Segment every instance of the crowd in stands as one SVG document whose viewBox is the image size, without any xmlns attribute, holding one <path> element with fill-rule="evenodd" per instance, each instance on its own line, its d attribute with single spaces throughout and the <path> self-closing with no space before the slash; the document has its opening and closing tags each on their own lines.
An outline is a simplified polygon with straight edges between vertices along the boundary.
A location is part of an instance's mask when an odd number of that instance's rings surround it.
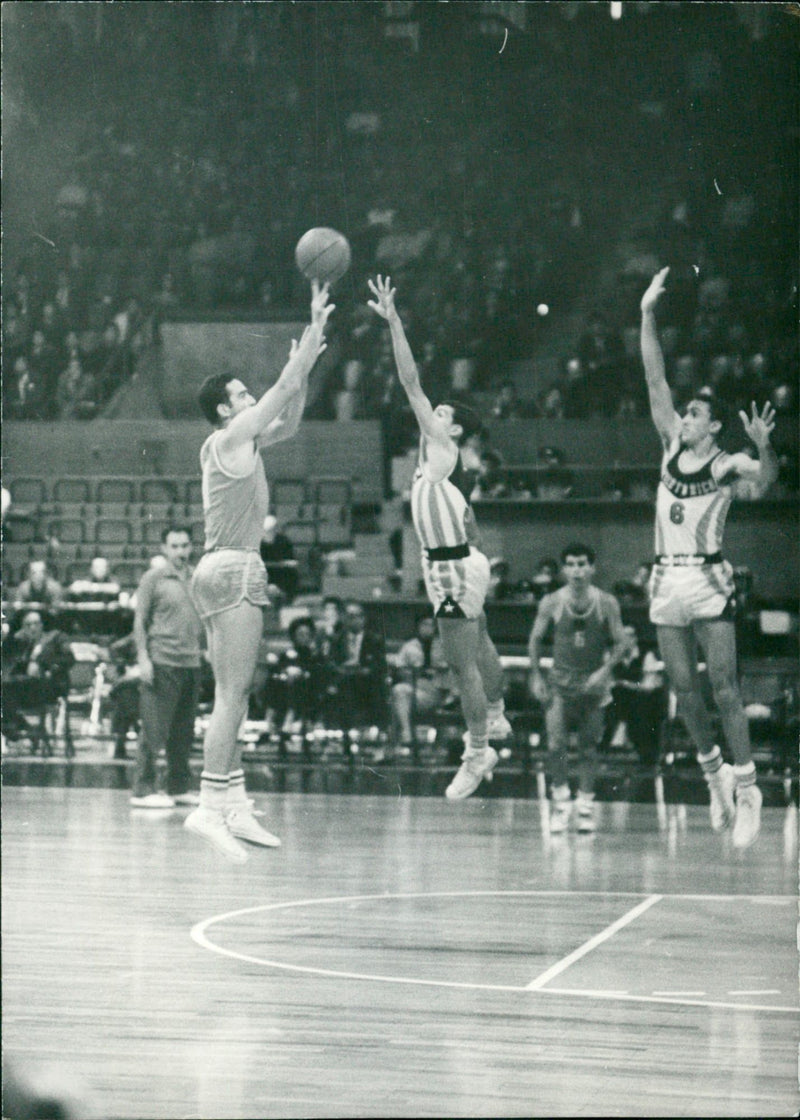
<svg viewBox="0 0 800 1120">
<path fill-rule="evenodd" d="M 637 296 L 659 263 L 675 261 L 676 294 L 664 313 L 665 351 L 679 395 L 695 378 L 714 383 L 733 404 L 768 394 L 780 411 L 796 414 L 794 182 L 789 151 L 792 123 L 780 85 L 785 59 L 777 24 L 730 12 L 703 12 L 679 61 L 663 42 L 690 34 L 681 11 L 643 11 L 616 28 L 597 5 L 540 5 L 530 28 L 515 26 L 501 65 L 495 47 L 505 28 L 475 17 L 481 5 L 410 6 L 410 22 L 388 35 L 383 5 L 104 6 L 102 13 L 49 9 L 6 21 L 6 73 L 21 92 L 10 126 L 6 174 L 15 188 L 19 145 L 60 153 L 61 180 L 47 197 L 6 206 L 7 241 L 13 256 L 3 282 L 3 374 L 6 415 L 11 418 L 88 418 L 97 415 L 133 370 L 140 350 L 157 337 L 160 317 L 184 306 L 211 312 L 235 305 L 278 315 L 301 299 L 303 282 L 293 265 L 293 246 L 314 215 L 348 232 L 354 264 L 337 291 L 325 389 L 313 407 L 320 418 L 381 418 L 391 450 L 403 450 L 412 429 L 385 335 L 366 313 L 360 280 L 375 271 L 391 272 L 426 387 L 433 394 L 489 392 L 496 416 L 646 416 L 636 334 Z M 518 365 L 535 356 L 544 322 L 532 311 L 542 299 L 562 315 L 601 271 L 609 275 L 576 338 L 565 342 L 561 374 L 537 392 L 504 388 Z M 746 152 L 734 140 L 756 118 L 759 140 Z M 637 49 L 618 54 L 611 36 L 625 33 Z M 687 159 L 687 140 L 709 160 Z M 622 65 L 624 89 L 610 79 Z"/>
</svg>

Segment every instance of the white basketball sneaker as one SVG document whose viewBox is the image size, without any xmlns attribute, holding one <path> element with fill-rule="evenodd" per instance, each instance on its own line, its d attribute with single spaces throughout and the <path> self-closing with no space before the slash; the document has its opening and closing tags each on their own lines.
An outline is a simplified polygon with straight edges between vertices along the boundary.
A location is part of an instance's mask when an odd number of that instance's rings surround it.
<svg viewBox="0 0 800 1120">
<path fill-rule="evenodd" d="M 473 793 L 484 778 L 489 779 L 498 760 L 498 754 L 492 747 L 488 746 L 479 751 L 472 751 L 469 745 L 462 756 L 462 764 L 446 790 L 445 797 L 449 800 L 455 800 L 464 799 Z"/>
<path fill-rule="evenodd" d="M 219 810 L 213 810 L 201 805 L 188 815 L 184 822 L 184 827 L 189 831 L 194 833 L 211 844 L 214 848 L 233 862 L 241 864 L 246 862 L 248 858 L 246 851 L 233 836 L 225 820 L 223 813 Z"/>
<path fill-rule="evenodd" d="M 736 805 L 734 799 L 734 792 L 736 785 L 735 775 L 732 766 L 724 762 L 716 772 L 704 775 L 710 791 L 710 810 L 711 826 L 713 830 L 719 832 L 728 828 L 733 824 L 736 813 Z"/>
<path fill-rule="evenodd" d="M 225 815 L 226 823 L 232 835 L 237 838 L 259 846 L 274 848 L 281 847 L 281 840 L 261 826 L 255 818 L 254 812 L 248 803 L 232 808 L 227 808 Z"/>
<path fill-rule="evenodd" d="M 757 785 L 753 784 L 746 786 L 737 786 L 736 791 L 736 817 L 732 834 L 732 846 L 738 849 L 744 849 L 750 846 L 758 836 L 760 829 L 760 820 L 763 797 Z"/>
</svg>

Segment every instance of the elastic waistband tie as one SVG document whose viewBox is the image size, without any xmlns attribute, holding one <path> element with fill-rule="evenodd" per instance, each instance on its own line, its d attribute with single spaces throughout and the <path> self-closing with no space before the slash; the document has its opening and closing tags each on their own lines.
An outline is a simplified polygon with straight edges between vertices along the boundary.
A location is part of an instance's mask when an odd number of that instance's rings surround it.
<svg viewBox="0 0 800 1120">
<path fill-rule="evenodd" d="M 724 561 L 721 551 L 713 554 L 683 554 L 657 555 L 655 559 L 656 564 L 667 567 L 674 566 L 701 566 L 718 564 Z"/>
<path fill-rule="evenodd" d="M 430 561 L 440 561 L 455 560 L 467 558 L 470 554 L 470 548 L 469 544 L 465 543 L 460 545 L 425 549 L 426 558 Z"/>
</svg>

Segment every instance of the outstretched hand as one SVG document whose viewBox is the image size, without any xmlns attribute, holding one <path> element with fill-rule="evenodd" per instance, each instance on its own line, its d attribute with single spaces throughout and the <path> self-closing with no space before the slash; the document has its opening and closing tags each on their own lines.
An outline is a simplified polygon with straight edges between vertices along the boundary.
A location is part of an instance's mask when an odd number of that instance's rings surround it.
<svg viewBox="0 0 800 1120">
<path fill-rule="evenodd" d="M 367 302 L 368 306 L 384 319 L 388 320 L 396 313 L 395 302 L 395 289 L 391 287 L 391 282 L 388 276 L 384 279 L 378 274 L 375 282 L 368 280 L 368 286 L 376 298 Z"/>
<path fill-rule="evenodd" d="M 663 293 L 665 289 L 665 281 L 670 270 L 668 266 L 656 273 L 647 289 L 642 297 L 640 306 L 643 313 L 652 311 Z"/>
<path fill-rule="evenodd" d="M 751 402 L 751 417 L 743 409 L 739 412 L 746 434 L 759 449 L 767 443 L 770 436 L 776 425 L 775 416 L 775 410 L 769 401 L 764 405 L 761 413 L 759 413 L 755 402 Z"/>
<path fill-rule="evenodd" d="M 311 317 L 312 325 L 324 331 L 328 318 L 335 308 L 334 304 L 328 304 L 330 286 L 327 282 L 320 287 L 319 283 L 315 278 L 312 283 Z"/>
</svg>

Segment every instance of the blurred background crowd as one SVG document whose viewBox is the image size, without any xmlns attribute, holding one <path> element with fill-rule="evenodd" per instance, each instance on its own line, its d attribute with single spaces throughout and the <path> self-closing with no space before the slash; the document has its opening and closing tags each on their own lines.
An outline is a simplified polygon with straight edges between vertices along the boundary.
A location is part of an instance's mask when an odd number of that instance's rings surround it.
<svg viewBox="0 0 800 1120">
<path fill-rule="evenodd" d="M 352 241 L 354 265 L 340 285 L 323 386 L 309 414 L 324 419 L 382 418 L 391 450 L 401 453 L 413 430 L 385 336 L 365 308 L 367 274 L 391 274 L 425 384 L 433 396 L 454 391 L 475 395 L 494 417 L 639 417 L 647 414 L 638 354 L 638 298 L 648 278 L 664 262 L 673 268 L 673 291 L 661 318 L 670 379 L 679 399 L 699 380 L 713 383 L 734 406 L 769 397 L 780 413 L 797 414 L 797 62 L 795 24 L 783 5 L 630 3 L 616 21 L 605 4 L 471 4 L 351 3 L 324 4 L 14 4 L 4 12 L 4 157 L 3 389 L 7 419 L 87 419 L 120 414 L 120 389 L 136 376 L 138 354 L 156 343 L 164 316 L 241 310 L 281 319 L 305 304 L 305 282 L 294 267 L 293 247 L 309 224 L 335 225 Z"/>
</svg>

